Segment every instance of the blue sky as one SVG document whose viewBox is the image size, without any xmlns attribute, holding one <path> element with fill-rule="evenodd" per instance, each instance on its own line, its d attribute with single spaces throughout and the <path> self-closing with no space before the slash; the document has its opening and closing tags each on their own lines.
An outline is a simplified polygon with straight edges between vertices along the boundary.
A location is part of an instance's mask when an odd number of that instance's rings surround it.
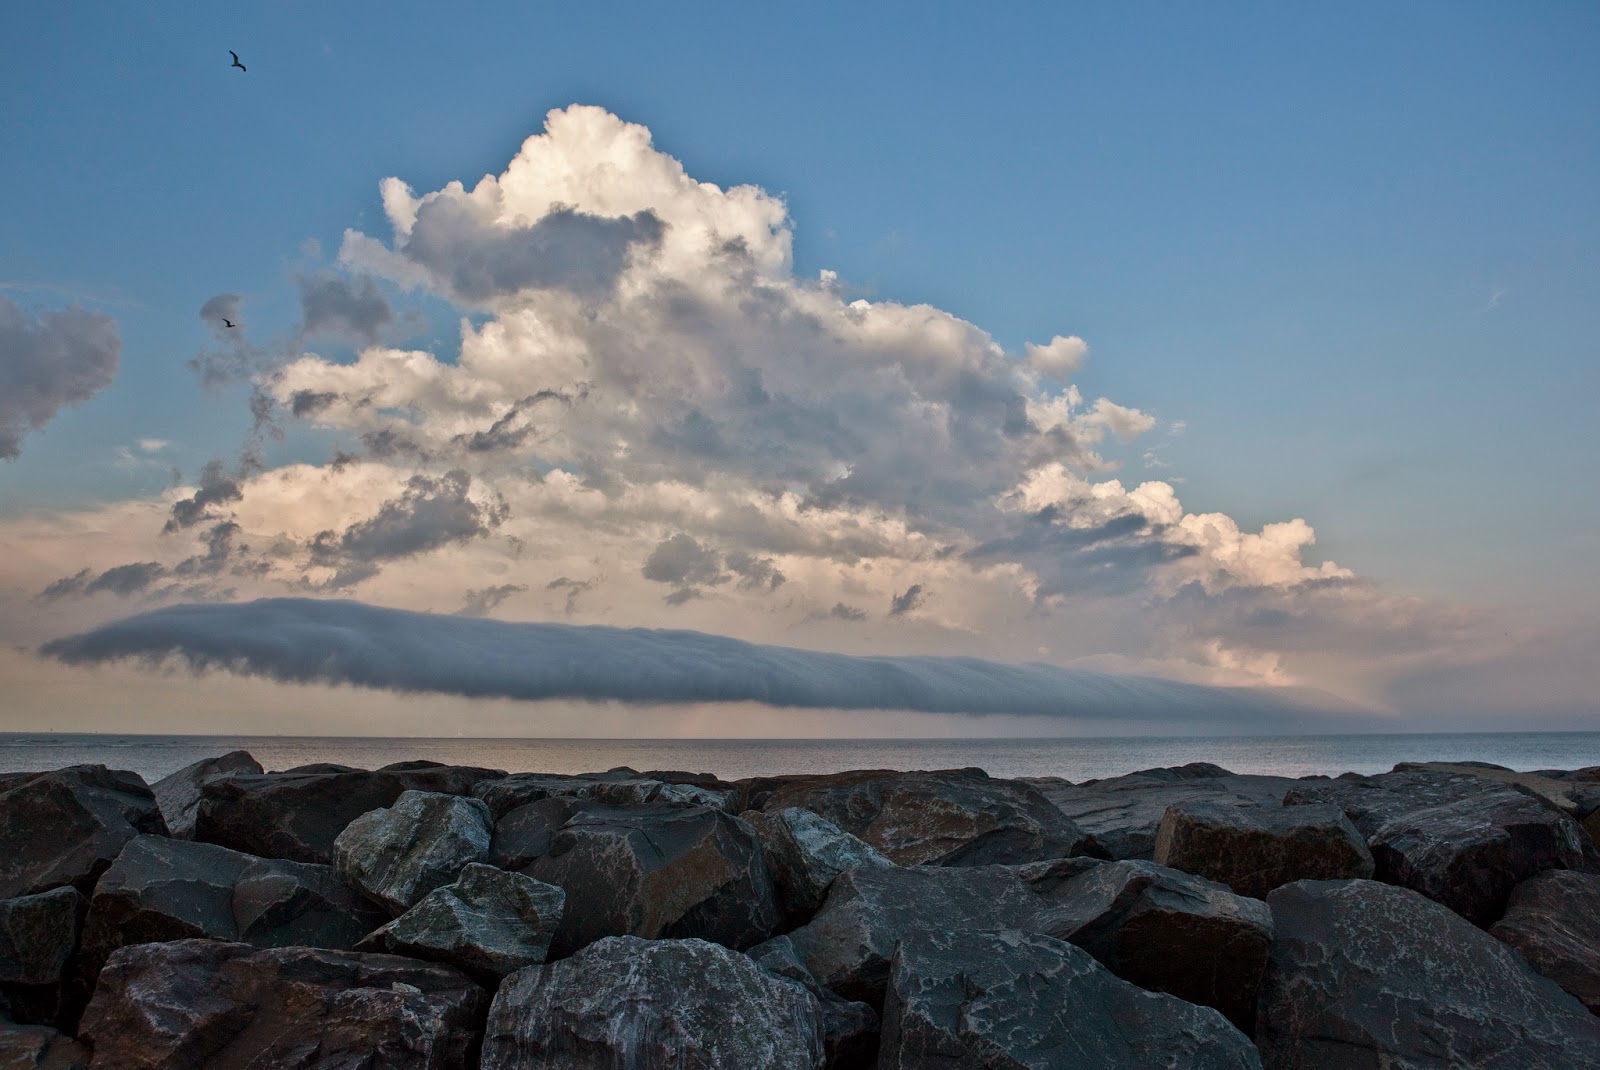
<svg viewBox="0 0 1600 1070">
<path fill-rule="evenodd" d="M 296 276 L 334 267 L 346 227 L 389 240 L 378 181 L 395 175 L 419 194 L 500 172 L 551 109 L 590 103 L 650 130 L 656 147 L 705 183 L 760 186 L 787 204 L 797 279 L 835 270 L 849 298 L 931 305 L 978 326 L 1011 355 L 1061 334 L 1090 346 L 1075 386 L 1151 416 L 1150 431 L 1100 447 L 1106 478 L 1168 481 L 1190 513 L 1224 513 L 1246 530 L 1301 517 L 1317 530 L 1305 562 L 1333 561 L 1393 595 L 1521 615 L 1505 631 L 1594 617 L 1600 594 L 1592 424 L 1600 342 L 1600 66 L 1600 12 L 1592 4 L 1096 5 L 812 5 L 777 12 L 746 4 L 614 5 L 253 4 L 211 13 L 176 5 L 61 4 L 0 12 L 0 82 L 6 167 L 0 170 L 0 294 L 31 314 L 75 303 L 115 317 L 124 348 L 114 384 L 26 437 L 19 457 L 0 463 L 0 517 L 16 519 L 162 495 L 174 464 L 192 486 L 206 461 L 234 454 L 248 421 L 242 384 L 207 393 L 185 365 L 210 337 L 196 311 L 215 294 L 237 291 L 256 345 L 295 331 Z M 456 316 L 489 314 L 383 280 L 400 322 L 383 340 L 454 359 Z M 266 448 L 270 466 L 329 455 L 340 428 L 295 426 Z M 132 467 L 117 454 L 143 438 L 173 443 Z M 960 651 L 959 641 L 928 635 L 896 645 Z M 348 339 L 314 347 L 335 363 L 354 359 Z M 628 624 L 628 596 L 619 593 L 606 622 Z M 732 615 L 688 623 L 737 631 Z M 228 69 L 230 47 L 251 70 Z M 802 645 L 839 645 L 807 632 Z"/>
</svg>

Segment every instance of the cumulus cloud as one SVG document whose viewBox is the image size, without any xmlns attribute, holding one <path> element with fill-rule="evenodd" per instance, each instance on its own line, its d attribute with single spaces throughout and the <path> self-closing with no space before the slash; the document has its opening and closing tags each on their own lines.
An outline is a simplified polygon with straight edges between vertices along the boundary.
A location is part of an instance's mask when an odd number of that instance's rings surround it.
<svg viewBox="0 0 1600 1070">
<path fill-rule="evenodd" d="M 26 433 L 43 427 L 64 407 L 83 403 L 110 384 L 118 367 L 122 344 L 113 318 L 74 306 L 30 314 L 4 296 L 0 296 L 0 459 L 19 456 Z"/>
<path fill-rule="evenodd" d="M 242 499 L 241 476 L 229 474 L 222 461 L 213 459 L 204 466 L 198 486 L 191 495 L 173 503 L 164 531 L 168 533 L 188 528 L 205 520 L 215 518 L 214 507 L 237 502 Z"/>
<path fill-rule="evenodd" d="M 1080 370 L 1088 354 L 1088 346 L 1083 339 L 1076 336 L 1055 336 L 1047 345 L 1028 343 L 1025 347 L 1025 355 L 1030 366 L 1041 375 L 1058 380 L 1066 380 Z"/>
<path fill-rule="evenodd" d="M 391 306 L 379 289 L 377 282 L 371 275 L 346 276 L 330 271 L 321 271 L 299 278 L 302 331 L 304 335 L 331 334 L 370 344 L 376 342 L 381 332 L 394 319 Z"/>
<path fill-rule="evenodd" d="M 459 616 L 479 617 L 484 616 L 491 612 L 508 598 L 528 590 L 525 584 L 501 584 L 480 589 L 470 590 L 465 593 L 465 605 L 457 612 Z"/>
<path fill-rule="evenodd" d="M 889 616 L 894 617 L 903 616 L 914 611 L 922 606 L 927 599 L 922 584 L 913 584 L 904 591 L 894 595 L 890 603 Z"/>
<path fill-rule="evenodd" d="M 1039 716 L 1074 720 L 1167 721 L 1182 715 L 1191 723 L 1227 727 L 1318 723 L 1323 712 L 1287 696 L 1032 664 L 1010 664 L 965 657 L 863 657 L 758 645 L 726 637 L 691 632 L 507 622 L 401 611 L 341 600 L 272 599 L 233 605 L 185 605 L 155 610 L 44 645 L 42 653 L 70 663 L 90 664 L 128 658 L 162 661 L 171 657 L 197 671 L 222 670 L 295 683 L 332 683 L 390 690 L 533 700 L 563 698 L 647 704 L 754 701 L 771 706 Z"/>
</svg>

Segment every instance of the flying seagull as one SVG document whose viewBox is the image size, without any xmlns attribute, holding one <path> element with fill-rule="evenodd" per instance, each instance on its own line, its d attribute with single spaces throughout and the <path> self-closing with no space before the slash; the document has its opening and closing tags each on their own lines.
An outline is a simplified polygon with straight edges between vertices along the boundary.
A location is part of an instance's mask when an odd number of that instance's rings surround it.
<svg viewBox="0 0 1600 1070">
<path fill-rule="evenodd" d="M 231 321 L 224 317 L 222 321 L 227 328 L 232 328 L 236 325 Z"/>
<path fill-rule="evenodd" d="M 230 49 L 229 51 L 233 61 L 230 67 L 236 67 L 243 72 L 248 70 L 240 61 L 237 53 Z"/>
</svg>

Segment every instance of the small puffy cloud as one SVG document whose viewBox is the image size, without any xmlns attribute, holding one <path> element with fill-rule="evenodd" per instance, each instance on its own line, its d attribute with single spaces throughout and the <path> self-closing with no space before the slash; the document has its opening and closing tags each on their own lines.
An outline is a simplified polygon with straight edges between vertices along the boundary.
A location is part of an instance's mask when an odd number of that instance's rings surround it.
<svg viewBox="0 0 1600 1070">
<path fill-rule="evenodd" d="M 112 382 L 118 366 L 122 344 L 113 318 L 76 307 L 30 314 L 4 296 L 0 296 L 0 459 L 19 456 L 24 435 L 47 424 L 62 407 L 84 403 Z"/>
<path fill-rule="evenodd" d="M 840 602 L 835 602 L 828 615 L 833 619 L 850 622 L 860 622 L 867 618 L 867 612 L 863 609 Z"/>
<path fill-rule="evenodd" d="M 509 511 L 501 498 L 479 501 L 470 496 L 472 477 L 458 468 L 436 478 L 420 474 L 410 477 L 400 497 L 383 502 L 375 514 L 349 525 L 340 534 L 330 529 L 319 533 L 311 543 L 311 564 L 337 570 L 328 586 L 347 587 L 375 575 L 382 563 L 416 556 L 451 544 L 467 542 L 487 534 L 506 520 Z"/>
<path fill-rule="evenodd" d="M 456 614 L 461 616 L 478 617 L 486 616 L 511 596 L 528 591 L 527 586 L 522 584 L 502 584 L 465 592 L 465 604 Z"/>
<path fill-rule="evenodd" d="M 895 594 L 891 600 L 889 615 L 893 617 L 903 616 L 921 607 L 927 601 L 923 586 L 919 584 L 913 584 L 903 592 Z"/>
<path fill-rule="evenodd" d="M 1040 375 L 1055 380 L 1064 381 L 1080 370 L 1087 357 L 1089 347 L 1082 338 L 1075 336 L 1056 336 L 1046 345 L 1028 343 L 1025 347 L 1025 354 L 1029 366 Z"/>
<path fill-rule="evenodd" d="M 375 279 L 369 275 L 350 277 L 330 271 L 321 271 L 299 279 L 302 335 L 329 334 L 346 337 L 370 344 L 376 342 L 382 329 L 392 322 L 393 314 L 389 303 L 380 291 Z"/>
<path fill-rule="evenodd" d="M 239 477 L 229 474 L 221 461 L 214 459 L 204 466 L 199 485 L 190 496 L 173 503 L 164 531 L 169 533 L 187 528 L 215 516 L 211 507 L 241 501 L 243 494 Z"/>
</svg>

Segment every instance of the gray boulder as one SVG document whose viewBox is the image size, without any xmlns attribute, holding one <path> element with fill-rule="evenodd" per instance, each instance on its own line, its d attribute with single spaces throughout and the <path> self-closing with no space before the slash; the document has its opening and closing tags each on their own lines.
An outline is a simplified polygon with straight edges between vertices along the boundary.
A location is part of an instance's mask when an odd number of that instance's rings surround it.
<svg viewBox="0 0 1600 1070">
<path fill-rule="evenodd" d="M 929 772 L 887 773 L 875 771 L 842 773 L 790 779 L 766 797 L 761 809 L 769 813 L 793 807 L 809 810 L 871 845 L 897 864 L 960 866 L 1025 863 L 1094 853 L 1098 850 L 1089 835 L 1027 783 L 991 779 L 979 769 Z"/>
<path fill-rule="evenodd" d="M 0 782 L 0 899 L 10 899 L 70 884 L 86 895 L 127 841 L 142 833 L 166 834 L 166 827 L 150 788 L 135 773 L 111 770 L 99 765 L 81 765 L 44 773 L 13 774 Z"/>
<path fill-rule="evenodd" d="M 796 806 L 771 812 L 749 811 L 740 816 L 754 827 L 760 837 L 779 902 L 787 918 L 797 922 L 807 919 L 819 909 L 831 884 L 841 873 L 854 868 L 893 866 L 893 862 L 873 847 L 811 811 Z"/>
<path fill-rule="evenodd" d="M 0 901 L 0 985 L 51 985 L 59 983 L 76 946 L 86 906 L 85 898 L 72 887 L 64 887 L 42 893 Z"/>
<path fill-rule="evenodd" d="M 152 790 L 166 823 L 169 836 L 180 839 L 194 839 L 196 817 L 205 784 L 234 775 L 263 773 L 263 767 L 247 751 L 237 750 L 221 756 L 203 759 L 173 773 L 152 785 Z"/>
<path fill-rule="evenodd" d="M 487 860 L 493 823 L 488 807 L 481 800 L 446 794 L 406 790 L 390 808 L 379 809 L 354 819 L 334 840 L 335 866 L 345 878 L 396 916 L 404 912 L 432 890 L 453 882 L 466 864 Z"/>
<path fill-rule="evenodd" d="M 1203 762 L 1171 769 L 1152 769 L 1075 785 L 1052 777 L 1028 780 L 1057 808 L 1092 836 L 1105 854 L 1114 859 L 1153 859 L 1156 833 L 1169 807 L 1203 802 L 1236 807 L 1279 806 L 1285 794 L 1303 782 L 1287 778 L 1233 774 Z"/>
<path fill-rule="evenodd" d="M 1600 1015 L 1600 876 L 1553 869 L 1524 881 L 1513 890 L 1504 917 L 1487 931 L 1518 952 L 1537 972 L 1557 983 L 1594 1013 Z"/>
<path fill-rule="evenodd" d="M 1516 953 L 1442 906 L 1408 890 L 1363 880 L 1294 882 L 1268 896 L 1278 929 L 1261 998 L 1256 1040 L 1266 1066 L 1313 1070 L 1356 1068 L 1428 1070 L 1444 1067 L 1471 1067 L 1475 1070 L 1573 1070 L 1600 1067 L 1600 1021 L 1557 985 L 1533 972 Z"/>
<path fill-rule="evenodd" d="M 519 971 L 503 981 L 490 1009 L 483 1047 L 482 1070 L 520 1070 L 534 1067 L 601 1068 L 670 1068 L 683 1070 L 820 1070 L 825 1055 L 819 1003 L 800 983 L 768 972 L 744 955 L 702 940 L 649 940 L 615 936 L 595 942 L 568 959 Z"/>
<path fill-rule="evenodd" d="M 499 780 L 481 783 L 475 792 L 490 808 L 497 821 L 516 808 L 547 799 L 562 798 L 620 806 L 635 806 L 656 803 L 676 803 L 708 806 L 716 809 L 733 810 L 739 794 L 735 788 L 708 778 L 706 784 L 692 781 L 703 779 L 693 774 L 640 774 L 632 770 L 615 770 L 611 772 L 576 776 L 532 773 L 514 774 Z M 660 777 L 688 777 L 692 779 L 679 782 L 673 782 Z"/>
<path fill-rule="evenodd" d="M 895 952 L 885 1010 L 879 1066 L 882 1070 L 1101 1070 L 1112 1067 L 1134 1070 L 1259 1070 L 1262 1062 L 1250 1041 L 1214 1010 L 1142 990 L 1112 975 L 1087 953 L 1058 939 L 1014 930 L 968 931 L 917 932 L 906 937 Z"/>
<path fill-rule="evenodd" d="M 431 891 L 403 915 L 372 933 L 357 946 L 357 950 L 384 952 L 450 965 L 490 986 L 516 970 L 544 963 L 566 901 L 563 889 L 487 865 L 468 863 L 454 883 Z"/>
<path fill-rule="evenodd" d="M 747 954 L 767 971 L 800 982 L 818 1000 L 822 1014 L 826 1069 L 831 1070 L 867 1070 L 874 1065 L 879 1047 L 879 1016 L 871 1006 L 861 1002 L 845 1000 L 817 982 L 798 954 L 788 936 L 777 936 L 749 950 Z"/>
<path fill-rule="evenodd" d="M 51 1028 L 38 1025 L 19 1025 L 0 1018 L 0 1070 L 88 1070 L 91 1054 L 89 1050 L 75 1040 Z"/>
<path fill-rule="evenodd" d="M 1054 936 L 1083 948 L 1122 979 L 1152 991 L 1169 993 L 1189 1002 L 1214 1007 L 1247 1034 L 1253 1030 L 1255 1007 L 1273 936 L 1272 916 L 1264 902 L 1236 895 L 1222 885 L 1146 861 L 1123 860 L 1096 866 L 1060 885 L 1051 895 L 1051 908 L 1024 928 Z"/>
<path fill-rule="evenodd" d="M 195 938 L 245 942 L 257 947 L 308 946 L 348 949 L 386 919 L 327 867 L 256 858 L 213 845 L 142 835 L 131 841 L 101 879 L 91 900 L 80 952 L 84 973 L 91 981 L 114 950 L 127 945 Z"/>
<path fill-rule="evenodd" d="M 631 935 L 649 938 L 699 938 L 741 950 L 769 937 L 779 924 L 778 909 L 757 836 L 747 824 L 721 811 L 701 806 L 661 803 L 629 808 L 562 799 L 571 812 L 551 833 L 549 851 L 533 859 L 520 872 L 566 890 L 566 909 L 550 950 L 551 957 L 561 958 L 604 936 Z"/>
<path fill-rule="evenodd" d="M 301 948 L 262 949 L 210 940 L 182 940 L 120 948 L 109 960 L 82 1021 L 81 1035 L 94 1049 L 93 1070 L 177 1070 L 181 1068 L 332 1067 L 368 1070 L 469 1070 L 488 996 L 481 988 L 451 968 L 397 957 Z"/>
<path fill-rule="evenodd" d="M 1154 862 L 1228 885 L 1238 895 L 1262 899 L 1275 887 L 1301 879 L 1371 878 L 1375 863 L 1363 837 L 1335 805 L 1249 807 L 1206 801 L 1169 805 L 1156 836 Z"/>
<path fill-rule="evenodd" d="M 1518 772 L 1507 768 L 1477 763 L 1400 763 L 1395 766 L 1395 772 L 1416 771 L 1466 775 L 1508 786 L 1537 795 L 1581 823 L 1600 810 L 1600 783 L 1581 773 L 1562 773 L 1558 776 L 1545 775 L 1539 772 Z"/>
</svg>

